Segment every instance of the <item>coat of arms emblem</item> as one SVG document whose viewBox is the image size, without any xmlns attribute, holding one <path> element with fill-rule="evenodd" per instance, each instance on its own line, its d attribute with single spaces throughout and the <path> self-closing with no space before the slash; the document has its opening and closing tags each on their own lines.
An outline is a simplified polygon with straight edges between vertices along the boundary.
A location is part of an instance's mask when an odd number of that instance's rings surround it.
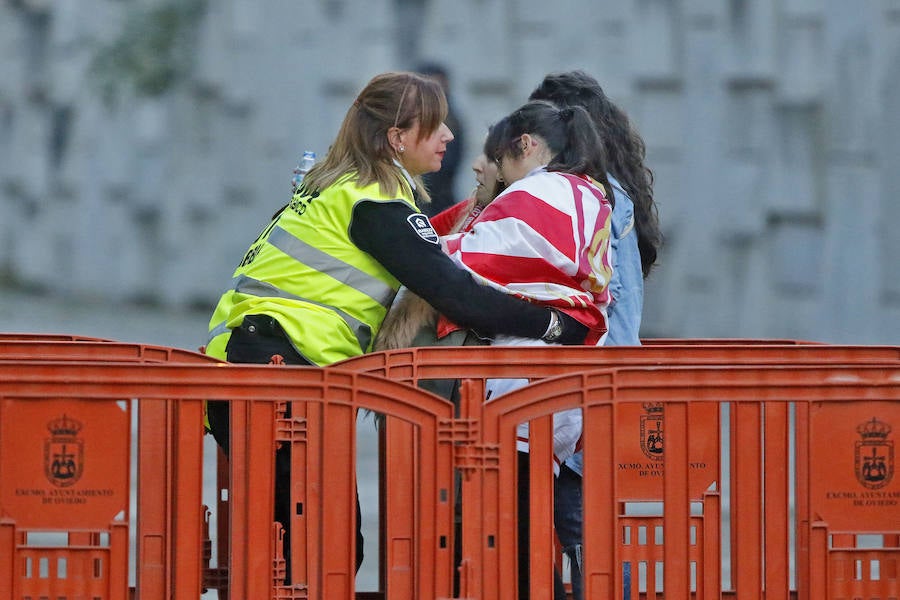
<svg viewBox="0 0 900 600">
<path fill-rule="evenodd" d="M 641 448 L 644 454 L 649 458 L 653 460 L 662 460 L 664 457 L 664 405 L 661 403 L 645 403 L 643 407 L 646 413 L 640 417 Z"/>
<path fill-rule="evenodd" d="M 53 484 L 59 487 L 69 487 L 79 480 L 83 472 L 83 441 L 77 437 L 82 428 L 82 424 L 64 414 L 62 417 L 52 420 L 46 425 L 52 436 L 44 441 L 44 468 L 47 479 Z"/>
<path fill-rule="evenodd" d="M 888 423 L 880 421 L 874 418 L 861 424 L 856 429 L 862 439 L 855 443 L 855 470 L 858 481 L 864 486 L 870 489 L 878 489 L 884 487 L 891 481 L 894 470 L 894 455 L 893 440 L 887 440 L 892 428 Z"/>
</svg>

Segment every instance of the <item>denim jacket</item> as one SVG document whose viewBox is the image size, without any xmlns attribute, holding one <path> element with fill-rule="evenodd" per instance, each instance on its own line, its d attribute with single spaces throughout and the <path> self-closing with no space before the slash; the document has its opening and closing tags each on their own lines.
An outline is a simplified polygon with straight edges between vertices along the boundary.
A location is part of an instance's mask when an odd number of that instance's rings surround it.
<svg viewBox="0 0 900 600">
<path fill-rule="evenodd" d="M 608 174 L 608 179 L 614 190 L 615 204 L 613 211 L 611 228 L 612 232 L 613 270 L 610 286 L 612 301 L 608 311 L 608 325 L 609 331 L 604 345 L 618 346 L 627 345 L 640 345 L 639 332 L 641 321 L 643 298 L 643 276 L 637 238 L 637 233 L 634 227 L 634 207 L 631 199 L 615 178 Z"/>
</svg>

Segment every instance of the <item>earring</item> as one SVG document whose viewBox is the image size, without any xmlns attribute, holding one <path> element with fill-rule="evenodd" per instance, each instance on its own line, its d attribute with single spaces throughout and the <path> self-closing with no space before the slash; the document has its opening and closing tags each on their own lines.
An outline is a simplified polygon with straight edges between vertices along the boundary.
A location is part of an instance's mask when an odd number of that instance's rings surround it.
<svg viewBox="0 0 900 600">
<path fill-rule="evenodd" d="M 398 149 L 398 152 L 401 153 L 405 152 L 405 146 L 401 144 Z"/>
</svg>

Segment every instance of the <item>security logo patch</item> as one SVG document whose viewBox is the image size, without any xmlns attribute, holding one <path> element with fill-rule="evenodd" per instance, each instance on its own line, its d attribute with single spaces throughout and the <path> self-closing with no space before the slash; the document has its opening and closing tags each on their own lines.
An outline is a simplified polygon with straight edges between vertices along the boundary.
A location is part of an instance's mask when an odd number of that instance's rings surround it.
<svg viewBox="0 0 900 600">
<path fill-rule="evenodd" d="M 413 228 L 416 233 L 423 239 L 434 244 L 439 244 L 439 237 L 433 228 L 428 218 L 423 214 L 417 213 L 409 216 L 407 220 Z"/>
</svg>

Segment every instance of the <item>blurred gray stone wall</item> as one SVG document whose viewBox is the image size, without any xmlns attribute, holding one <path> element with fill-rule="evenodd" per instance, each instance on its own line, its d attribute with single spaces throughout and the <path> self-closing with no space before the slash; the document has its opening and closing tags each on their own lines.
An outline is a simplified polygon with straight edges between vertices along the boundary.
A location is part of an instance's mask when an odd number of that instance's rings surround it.
<svg viewBox="0 0 900 600">
<path fill-rule="evenodd" d="M 382 71 L 413 67 L 421 58 L 442 61 L 452 73 L 452 96 L 467 128 L 466 157 L 475 157 L 487 125 L 521 103 L 546 72 L 575 68 L 587 69 L 631 116 L 644 136 L 667 244 L 647 285 L 643 335 L 674 337 L 775 337 L 851 343 L 900 343 L 900 201 L 900 0 L 349 0 L 67 0 L 0 0 L 0 266 L 3 284 L 110 303 L 148 300 L 168 307 L 212 306 L 251 239 L 288 197 L 291 169 L 305 148 L 324 154 L 348 105 L 370 77 Z M 464 168 L 456 192 L 462 199 L 474 181 Z"/>
</svg>

